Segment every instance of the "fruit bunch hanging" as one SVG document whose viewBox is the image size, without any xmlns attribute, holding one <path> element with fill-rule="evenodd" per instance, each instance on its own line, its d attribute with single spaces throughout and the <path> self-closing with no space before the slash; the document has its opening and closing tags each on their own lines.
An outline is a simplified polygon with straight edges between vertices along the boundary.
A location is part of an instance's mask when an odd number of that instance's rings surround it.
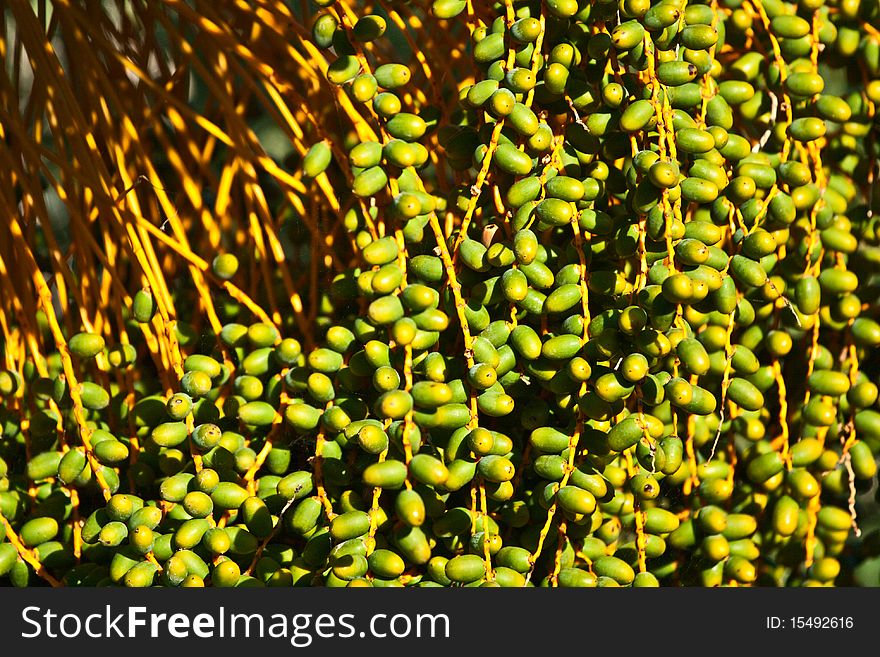
<svg viewBox="0 0 880 657">
<path fill-rule="evenodd" d="M 218 3 L 172 0 L 111 11 L 98 5 L 8 3 L 0 161 L 0 524 L 0 583 L 18 586 L 791 586 L 879 584 L 858 573 L 880 554 L 876 491 L 880 428 L 880 248 L 878 154 L 880 87 L 880 8 L 873 0 L 411 0 Z"/>
</svg>

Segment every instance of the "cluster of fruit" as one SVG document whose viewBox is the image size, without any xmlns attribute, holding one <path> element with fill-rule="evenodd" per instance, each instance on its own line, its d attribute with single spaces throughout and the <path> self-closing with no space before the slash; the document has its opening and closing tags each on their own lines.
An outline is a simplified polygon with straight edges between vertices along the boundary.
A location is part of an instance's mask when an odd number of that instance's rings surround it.
<svg viewBox="0 0 880 657">
<path fill-rule="evenodd" d="M 381 1 L 370 11 L 339 0 L 321 0 L 304 40 L 329 60 L 321 84 L 335 89 L 354 131 L 322 135 L 298 162 L 304 191 L 330 189 L 352 249 L 317 296 L 313 323 L 275 322 L 238 286 L 248 275 L 231 253 L 218 256 L 204 273 L 236 298 L 237 318 L 195 340 L 173 316 L 171 300 L 146 287 L 133 294 L 127 322 L 133 341 L 113 344 L 110 330 L 63 335 L 48 288 L 40 290 L 43 341 L 55 351 L 0 372 L 0 511 L 7 538 L 0 545 L 0 574 L 19 586 L 44 580 L 67 585 L 186 586 L 488 586 L 827 585 L 852 582 L 856 565 L 880 553 L 880 534 L 860 531 L 863 506 L 870 524 L 879 445 L 880 310 L 876 106 L 880 99 L 880 7 L 865 0 L 578 0 L 434 1 L 430 8 Z M 430 58 L 410 33 L 414 24 L 470 39 L 456 53 L 471 58 L 461 79 L 436 80 Z M 200 304 L 198 286 L 178 279 L 179 297 Z M 375 44 L 389 38 L 399 59 L 388 61 Z M 267 288 L 277 283 L 275 272 L 262 272 Z"/>
</svg>

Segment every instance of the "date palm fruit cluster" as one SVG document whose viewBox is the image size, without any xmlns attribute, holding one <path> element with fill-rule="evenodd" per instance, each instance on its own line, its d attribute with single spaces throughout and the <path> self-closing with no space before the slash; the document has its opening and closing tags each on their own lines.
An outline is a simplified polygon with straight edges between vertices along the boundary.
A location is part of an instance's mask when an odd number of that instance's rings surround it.
<svg viewBox="0 0 880 657">
<path fill-rule="evenodd" d="M 880 95 L 880 8 L 869 0 L 549 0 L 319 1 L 299 13 L 280 3 L 194 14 L 181 2 L 139 18 L 172 30 L 166 11 L 200 31 L 209 54 L 189 62 L 200 82 L 189 95 L 175 96 L 174 73 L 145 90 L 168 102 L 128 107 L 110 87 L 102 92 L 140 128 L 98 124 L 107 144 L 129 145 L 132 165 L 98 139 L 89 168 L 52 164 L 71 217 L 63 235 L 41 213 L 25 167 L 7 171 L 19 208 L 2 234 L 4 371 L 0 372 L 1 581 L 23 585 L 228 586 L 792 586 L 853 584 L 859 566 L 880 554 L 875 497 L 880 431 L 878 118 Z M 63 20 L 80 26 L 101 52 L 100 31 L 127 29 L 59 6 Z M 23 48 L 34 53 L 36 18 L 15 5 Z M 285 148 L 263 150 L 251 127 L 268 123 Z M 63 114 L 77 109 L 50 96 L 39 101 Z M 54 68 L 35 55 L 34 78 Z M 55 145 L 31 129 L 27 144 Z M 32 167 L 40 151 L 21 149 Z"/>
</svg>

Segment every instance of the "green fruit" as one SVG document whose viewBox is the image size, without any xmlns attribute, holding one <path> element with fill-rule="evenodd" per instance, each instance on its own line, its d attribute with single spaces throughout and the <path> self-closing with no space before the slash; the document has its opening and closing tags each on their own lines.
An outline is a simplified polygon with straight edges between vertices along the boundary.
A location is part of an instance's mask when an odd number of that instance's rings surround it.
<svg viewBox="0 0 880 657">
<path fill-rule="evenodd" d="M 362 476 L 364 485 L 375 487 L 393 489 L 400 488 L 406 479 L 407 475 L 407 468 L 405 464 L 399 461 L 391 460 L 372 464 L 365 469 Z"/>
<path fill-rule="evenodd" d="M 816 370 L 809 377 L 807 383 L 811 391 L 816 394 L 833 396 L 837 397 L 846 394 L 850 387 L 849 377 L 845 373 L 826 370 Z"/>
<path fill-rule="evenodd" d="M 71 449 L 64 453 L 59 462 L 58 467 L 58 476 L 62 483 L 69 485 L 73 483 L 83 472 L 87 465 L 87 460 L 84 452 L 80 449 Z"/>
<path fill-rule="evenodd" d="M 542 347 L 541 354 L 546 358 L 553 360 L 568 360 L 577 354 L 582 349 L 582 341 L 578 336 L 563 334 L 552 338 L 545 343 Z"/>
<path fill-rule="evenodd" d="M 548 313 L 562 313 L 568 310 L 580 302 L 582 298 L 582 290 L 579 284 L 570 283 L 560 286 L 548 295 L 544 303 L 544 311 Z"/>
<path fill-rule="evenodd" d="M 291 531 L 300 535 L 305 535 L 312 531 L 316 526 L 322 512 L 322 506 L 320 502 L 317 498 L 307 497 L 294 507 L 293 512 L 289 517 L 286 527 Z"/>
<path fill-rule="evenodd" d="M 738 377 L 734 377 L 730 380 L 727 393 L 729 399 L 746 410 L 753 411 L 760 410 L 764 405 L 764 398 L 760 390 L 750 382 L 745 379 Z"/>
<path fill-rule="evenodd" d="M 420 526 L 424 523 L 426 516 L 426 510 L 424 501 L 417 491 L 408 489 L 400 492 L 395 499 L 395 512 L 398 518 L 409 526 L 415 527 Z"/>
<path fill-rule="evenodd" d="M 312 145 L 303 160 L 303 171 L 305 175 L 311 178 L 315 178 L 326 170 L 332 159 L 332 154 L 329 143 L 323 141 Z"/>
<path fill-rule="evenodd" d="M 480 459 L 477 465 L 477 472 L 488 480 L 494 482 L 501 482 L 510 481 L 513 477 L 515 473 L 515 467 L 512 462 L 503 456 L 493 455 L 489 455 Z"/>
<path fill-rule="evenodd" d="M 479 580 L 486 575 L 485 564 L 482 558 L 476 555 L 459 555 L 449 560 L 445 566 L 445 574 L 452 582 L 467 583 Z"/>
<path fill-rule="evenodd" d="M 530 327 L 526 325 L 519 325 L 512 330 L 510 337 L 511 344 L 516 352 L 524 358 L 528 360 L 535 360 L 542 354 L 542 346 L 540 338 L 536 332 Z"/>
<path fill-rule="evenodd" d="M 273 423 L 275 416 L 275 410 L 270 404 L 260 401 L 254 401 L 243 405 L 238 410 L 238 416 L 240 420 L 246 424 L 257 426 L 267 426 Z"/>
<path fill-rule="evenodd" d="M 132 314 L 136 321 L 143 323 L 147 323 L 151 321 L 157 310 L 157 305 L 154 297 L 150 289 L 145 288 L 138 291 L 133 298 L 132 307 Z"/>
<path fill-rule="evenodd" d="M 289 474 L 278 482 L 277 487 L 278 494 L 288 500 L 301 500 L 310 494 L 313 489 L 312 473 L 301 471 Z"/>
<path fill-rule="evenodd" d="M 14 546 L 9 543 L 2 543 L 0 546 L 0 577 L 8 574 L 16 563 L 18 556 L 18 554 Z"/>
<path fill-rule="evenodd" d="M 615 48 L 622 50 L 629 50 L 642 43 L 645 31 L 643 26 L 635 20 L 631 20 L 620 24 L 611 31 L 611 40 Z"/>
<path fill-rule="evenodd" d="M 530 157 L 510 144 L 500 144 L 496 150 L 493 160 L 502 171 L 512 174 L 519 175 L 526 175 L 530 173 L 532 169 L 532 163 Z"/>
<path fill-rule="evenodd" d="M 94 357 L 104 349 L 105 345 L 104 339 L 98 334 L 81 332 L 76 334 L 69 339 L 68 346 L 70 352 L 82 359 L 89 359 Z"/>
<path fill-rule="evenodd" d="M 657 535 L 671 533 L 678 529 L 680 522 L 676 515 L 664 509 L 656 508 L 649 508 L 645 513 L 645 529 L 648 533 Z"/>
<path fill-rule="evenodd" d="M 239 267 L 239 262 L 237 257 L 233 254 L 218 254 L 212 261 L 212 270 L 213 274 L 222 280 L 229 280 L 233 278 L 237 272 Z"/>
<path fill-rule="evenodd" d="M 635 577 L 635 573 L 630 565 L 618 558 L 613 556 L 602 556 L 593 562 L 593 572 L 600 577 L 607 577 L 622 585 L 626 585 L 632 583 Z"/>
<path fill-rule="evenodd" d="M 711 133 L 695 128 L 683 128 L 675 132 L 675 139 L 677 147 L 686 153 L 695 154 L 705 153 L 711 150 L 715 147 L 715 141 Z"/>
<path fill-rule="evenodd" d="M 20 530 L 19 535 L 23 544 L 27 547 L 31 548 L 45 542 L 53 539 L 59 532 L 59 524 L 54 518 L 46 517 L 36 518 L 25 523 Z"/>
<path fill-rule="evenodd" d="M 656 70 L 657 79 L 664 85 L 674 87 L 683 85 L 695 79 L 699 71 L 698 67 L 691 63 L 683 61 L 673 60 L 672 61 L 664 62 L 659 65 Z"/>
<path fill-rule="evenodd" d="M 809 34 L 811 28 L 809 22 L 799 16 L 785 15 L 779 15 L 771 19 L 770 26 L 771 31 L 778 37 L 783 37 L 789 39 L 795 39 L 803 37 Z"/>
<path fill-rule="evenodd" d="M 427 454 L 415 454 L 409 464 L 409 470 L 413 477 L 420 482 L 430 486 L 440 486 L 445 482 L 449 475 L 447 468 L 441 461 Z"/>
<path fill-rule="evenodd" d="M 191 397 L 198 398 L 207 395 L 212 387 L 211 377 L 203 371 L 194 370 L 185 373 L 181 380 L 181 388 L 184 393 Z"/>
<path fill-rule="evenodd" d="M 384 34 L 386 29 L 386 23 L 385 19 L 377 15 L 368 15 L 359 19 L 352 29 L 352 35 L 359 41 L 367 42 L 376 40 Z"/>
<path fill-rule="evenodd" d="M 409 82 L 411 75 L 410 69 L 402 64 L 383 64 L 375 69 L 374 75 L 380 87 L 387 89 L 395 89 L 405 85 Z"/>
<path fill-rule="evenodd" d="M 562 508 L 572 513 L 591 515 L 596 508 L 596 499 L 591 493 L 575 486 L 563 486 L 557 493 L 557 501 Z"/>
<path fill-rule="evenodd" d="M 825 528 L 832 530 L 844 531 L 850 528 L 852 521 L 850 514 L 846 510 L 830 505 L 824 505 L 818 512 L 817 520 L 819 525 Z"/>
<path fill-rule="evenodd" d="M 619 122 L 621 130 L 628 132 L 636 132 L 645 128 L 654 117 L 655 113 L 654 107 L 650 101 L 646 100 L 638 100 L 628 106 L 626 110 L 621 114 Z"/>
<path fill-rule="evenodd" d="M 825 122 L 821 119 L 813 117 L 797 118 L 791 124 L 788 128 L 789 135 L 794 139 L 801 142 L 807 142 L 814 141 L 825 135 L 826 129 Z"/>
<path fill-rule="evenodd" d="M 678 165 L 672 162 L 663 161 L 659 161 L 652 165 L 649 171 L 649 178 L 653 184 L 662 189 L 668 189 L 673 187 L 677 184 L 679 175 L 679 169 Z"/>
<path fill-rule="evenodd" d="M 718 197 L 719 193 L 718 187 L 712 182 L 700 178 L 690 177 L 683 180 L 680 184 L 682 198 L 688 201 L 696 203 L 705 204 L 710 203 Z"/>
<path fill-rule="evenodd" d="M 506 120 L 519 134 L 530 137 L 538 131 L 539 125 L 538 119 L 534 112 L 528 107 L 521 103 L 516 103 Z"/>
<path fill-rule="evenodd" d="M 800 96 L 813 96 L 821 93 L 824 89 L 824 80 L 819 74 L 815 73 L 797 72 L 790 75 L 785 82 L 786 89 L 792 94 Z"/>
<path fill-rule="evenodd" d="M 731 258 L 730 265 L 730 272 L 735 279 L 740 283 L 747 286 L 756 287 L 761 287 L 767 282 L 767 274 L 758 262 L 740 255 L 735 255 Z"/>
<path fill-rule="evenodd" d="M 630 447 L 636 444 L 643 435 L 645 430 L 644 425 L 637 416 L 628 416 L 613 426 L 607 435 L 608 447 L 614 451 L 621 452 Z"/>
<path fill-rule="evenodd" d="M 784 466 L 784 462 L 780 454 L 776 452 L 769 452 L 758 457 L 751 461 L 747 468 L 747 474 L 750 479 L 757 483 L 762 483 L 766 481 L 783 470 Z"/>
<path fill-rule="evenodd" d="M 210 496 L 215 507 L 219 509 L 226 510 L 238 509 L 248 496 L 247 491 L 236 483 L 223 481 L 219 483 Z"/>
<path fill-rule="evenodd" d="M 558 454 L 568 447 L 571 440 L 569 436 L 555 429 L 548 427 L 540 427 L 532 431 L 530 441 L 533 446 L 542 452 L 550 454 Z"/>
<path fill-rule="evenodd" d="M 386 186 L 388 179 L 386 172 L 379 166 L 373 166 L 357 174 L 352 184 L 352 189 L 355 194 L 360 197 L 368 197 L 376 195 Z"/>
<path fill-rule="evenodd" d="M 425 134 L 427 127 L 423 119 L 417 115 L 401 112 L 392 117 L 386 124 L 386 128 L 391 135 L 395 138 L 407 141 L 415 141 L 421 138 Z"/>
<path fill-rule="evenodd" d="M 167 422 L 160 425 L 153 430 L 151 434 L 151 440 L 161 447 L 173 447 L 182 443 L 187 439 L 188 431 L 185 423 L 181 422 Z"/>
<path fill-rule="evenodd" d="M 854 320 L 851 329 L 853 337 L 861 346 L 874 347 L 880 345 L 880 324 L 873 320 L 868 318 L 860 317 Z"/>
<path fill-rule="evenodd" d="M 335 516 L 330 524 L 330 533 L 333 538 L 338 541 L 343 541 L 363 535 L 369 531 L 370 525 L 370 519 L 367 513 L 360 511 L 352 511 Z"/>
</svg>

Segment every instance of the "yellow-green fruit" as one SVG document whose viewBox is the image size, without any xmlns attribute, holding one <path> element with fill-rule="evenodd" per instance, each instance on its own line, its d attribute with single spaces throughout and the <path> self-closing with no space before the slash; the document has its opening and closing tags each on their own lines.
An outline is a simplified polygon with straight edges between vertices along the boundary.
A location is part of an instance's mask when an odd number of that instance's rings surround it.
<svg viewBox="0 0 880 657">
<path fill-rule="evenodd" d="M 676 144 L 682 151 L 692 154 L 706 153 L 715 147 L 715 141 L 711 134 L 707 131 L 701 130 L 697 128 L 684 128 L 677 131 L 675 135 Z"/>
<path fill-rule="evenodd" d="M 520 175 L 526 175 L 530 173 L 532 169 L 532 162 L 530 157 L 510 144 L 502 144 L 497 147 L 493 161 L 501 170 L 511 174 Z"/>
<path fill-rule="evenodd" d="M 21 527 L 19 535 L 23 544 L 27 547 L 31 548 L 47 541 L 51 540 L 58 534 L 59 528 L 59 524 L 54 518 L 46 517 L 36 518 L 27 522 Z"/>
<path fill-rule="evenodd" d="M 216 508 L 227 510 L 238 509 L 248 496 L 247 491 L 236 483 L 223 481 L 219 483 L 210 496 Z"/>
<path fill-rule="evenodd" d="M 332 153 L 329 143 L 323 141 L 315 144 L 310 148 L 303 160 L 303 171 L 305 175 L 311 178 L 316 177 L 326 170 L 332 159 Z"/>
<path fill-rule="evenodd" d="M 679 527 L 680 522 L 677 516 L 669 511 L 658 507 L 646 509 L 645 516 L 645 530 L 649 533 L 658 535 L 673 532 Z"/>
<path fill-rule="evenodd" d="M 801 38 L 809 34 L 811 27 L 808 21 L 798 16 L 788 15 L 778 15 L 771 20 L 770 25 L 770 29 L 776 36 L 791 39 Z"/>
<path fill-rule="evenodd" d="M 445 574 L 452 582 L 469 583 L 479 580 L 486 575 L 485 564 L 482 558 L 476 555 L 459 555 L 451 559 L 446 563 L 445 570 Z"/>
<path fill-rule="evenodd" d="M 410 79 L 411 75 L 409 68 L 401 64 L 385 64 L 376 68 L 374 75 L 379 85 L 386 89 L 395 89 L 408 83 Z"/>
<path fill-rule="evenodd" d="M 550 427 L 540 427 L 531 432 L 530 441 L 533 446 L 542 452 L 554 454 L 560 453 L 569 446 L 571 440 L 569 436 L 557 430 Z"/>
<path fill-rule="evenodd" d="M 494 482 L 501 482 L 510 481 L 513 477 L 515 473 L 515 467 L 512 462 L 503 456 L 493 455 L 486 455 L 477 464 L 477 469 L 480 474 L 488 480 Z"/>
<path fill-rule="evenodd" d="M 367 513 L 360 511 L 350 511 L 334 517 L 330 524 L 330 533 L 333 538 L 338 541 L 343 541 L 363 535 L 369 531 L 370 525 L 370 519 Z"/>
<path fill-rule="evenodd" d="M 233 254 L 225 253 L 227 254 L 221 254 L 215 257 L 212 262 L 212 272 L 219 278 L 223 280 L 228 280 L 234 277 L 238 270 L 239 264 L 238 258 Z"/>
<path fill-rule="evenodd" d="M 620 128 L 626 132 L 635 132 L 644 128 L 655 115 L 655 111 L 651 102 L 647 100 L 638 100 L 628 106 L 626 110 L 621 114 L 620 121 Z"/>
<path fill-rule="evenodd" d="M 214 567 L 211 573 L 211 582 L 213 586 L 220 587 L 232 587 L 237 584 L 241 576 L 241 570 L 237 563 L 227 559 Z"/>
<path fill-rule="evenodd" d="M 207 450 L 217 445 L 220 441 L 223 434 L 218 426 L 209 423 L 199 425 L 194 428 L 190 438 L 193 444 L 200 449 Z M 180 428 L 176 426 L 173 429 L 174 432 L 180 432 Z M 176 433 L 173 438 L 177 437 Z M 168 431 L 172 431 L 170 428 Z"/>
<path fill-rule="evenodd" d="M 645 31 L 643 26 L 635 20 L 631 20 L 620 24 L 611 31 L 611 40 L 615 48 L 622 50 L 629 50 L 642 43 Z"/>
<path fill-rule="evenodd" d="M 238 410 L 238 416 L 240 420 L 246 424 L 257 426 L 265 426 L 273 424 L 276 415 L 275 410 L 270 404 L 260 401 L 253 401 L 241 406 Z"/>
<path fill-rule="evenodd" d="M 563 486 L 557 493 L 557 500 L 561 507 L 571 512 L 586 515 L 591 515 L 596 508 L 596 499 L 591 493 L 575 486 Z"/>
<path fill-rule="evenodd" d="M 277 487 L 278 494 L 289 500 L 299 500 L 309 495 L 313 489 L 313 478 L 310 472 L 300 471 L 289 474 L 278 482 Z"/>
<path fill-rule="evenodd" d="M 795 119 L 788 128 L 789 135 L 794 139 L 800 142 L 809 142 L 814 141 L 824 136 L 826 131 L 826 127 L 825 123 L 822 119 L 814 117 L 807 117 Z"/>
<path fill-rule="evenodd" d="M 158 566 L 151 562 L 143 562 L 136 565 L 126 572 L 123 582 L 126 587 L 135 588 L 145 588 L 152 585 L 155 576 L 158 571 Z"/>
<path fill-rule="evenodd" d="M 679 168 L 677 164 L 673 162 L 663 161 L 659 161 L 650 167 L 649 174 L 650 181 L 659 188 L 666 189 L 673 187 L 677 184 L 679 175 Z"/>
<path fill-rule="evenodd" d="M 605 555 L 594 561 L 593 566 L 593 572 L 600 577 L 607 577 L 622 585 L 627 585 L 632 583 L 635 577 L 635 573 L 630 565 L 617 557 Z"/>
<path fill-rule="evenodd" d="M 181 388 L 183 392 L 191 397 L 199 398 L 209 393 L 212 387 L 211 377 L 207 373 L 197 370 L 193 370 L 185 373 L 181 380 Z"/>
<path fill-rule="evenodd" d="M 362 477 L 365 485 L 375 487 L 393 489 L 401 487 L 407 476 L 407 467 L 403 462 L 392 460 L 376 463 L 367 467 L 364 471 Z"/>
<path fill-rule="evenodd" d="M 181 422 L 167 422 L 160 425 L 153 430 L 151 434 L 151 439 L 158 445 L 162 447 L 173 447 L 182 443 L 187 439 L 188 431 L 185 423 Z"/>
<path fill-rule="evenodd" d="M 85 469 L 87 465 L 87 460 L 83 449 L 71 449 L 66 452 L 60 460 L 58 464 L 58 476 L 64 484 L 72 484 L 80 475 Z"/>
<path fill-rule="evenodd" d="M 174 542 L 176 547 L 180 549 L 192 549 L 201 542 L 204 535 L 211 527 L 210 522 L 204 518 L 194 518 L 183 522 L 174 534 Z"/>
<path fill-rule="evenodd" d="M 665 62 L 659 65 L 656 70 L 656 74 L 659 81 L 666 86 L 681 86 L 695 79 L 699 71 L 698 67 L 689 62 L 674 60 Z"/>
<path fill-rule="evenodd" d="M 762 455 L 752 460 L 747 467 L 747 474 L 750 479 L 757 483 L 762 483 L 766 481 L 783 470 L 784 466 L 784 462 L 780 454 L 776 452 L 771 452 Z"/>
<path fill-rule="evenodd" d="M 136 321 L 143 323 L 147 323 L 151 321 L 157 310 L 157 305 L 151 289 L 145 288 L 138 291 L 133 298 L 132 307 L 132 314 Z"/>
<path fill-rule="evenodd" d="M 422 453 L 414 455 L 409 464 L 409 471 L 415 479 L 429 486 L 439 486 L 443 484 L 448 477 L 449 473 L 445 465 L 438 459 L 427 454 Z"/>
<path fill-rule="evenodd" d="M 408 489 L 400 492 L 395 499 L 395 512 L 399 519 L 408 525 L 416 527 L 420 526 L 424 523 L 426 516 L 426 510 L 424 501 L 421 496 L 416 490 Z"/>
<path fill-rule="evenodd" d="M 71 353 L 83 359 L 93 358 L 104 349 L 105 343 L 103 338 L 99 335 L 92 333 L 78 333 L 72 336 L 68 342 L 68 347 Z"/>
</svg>

